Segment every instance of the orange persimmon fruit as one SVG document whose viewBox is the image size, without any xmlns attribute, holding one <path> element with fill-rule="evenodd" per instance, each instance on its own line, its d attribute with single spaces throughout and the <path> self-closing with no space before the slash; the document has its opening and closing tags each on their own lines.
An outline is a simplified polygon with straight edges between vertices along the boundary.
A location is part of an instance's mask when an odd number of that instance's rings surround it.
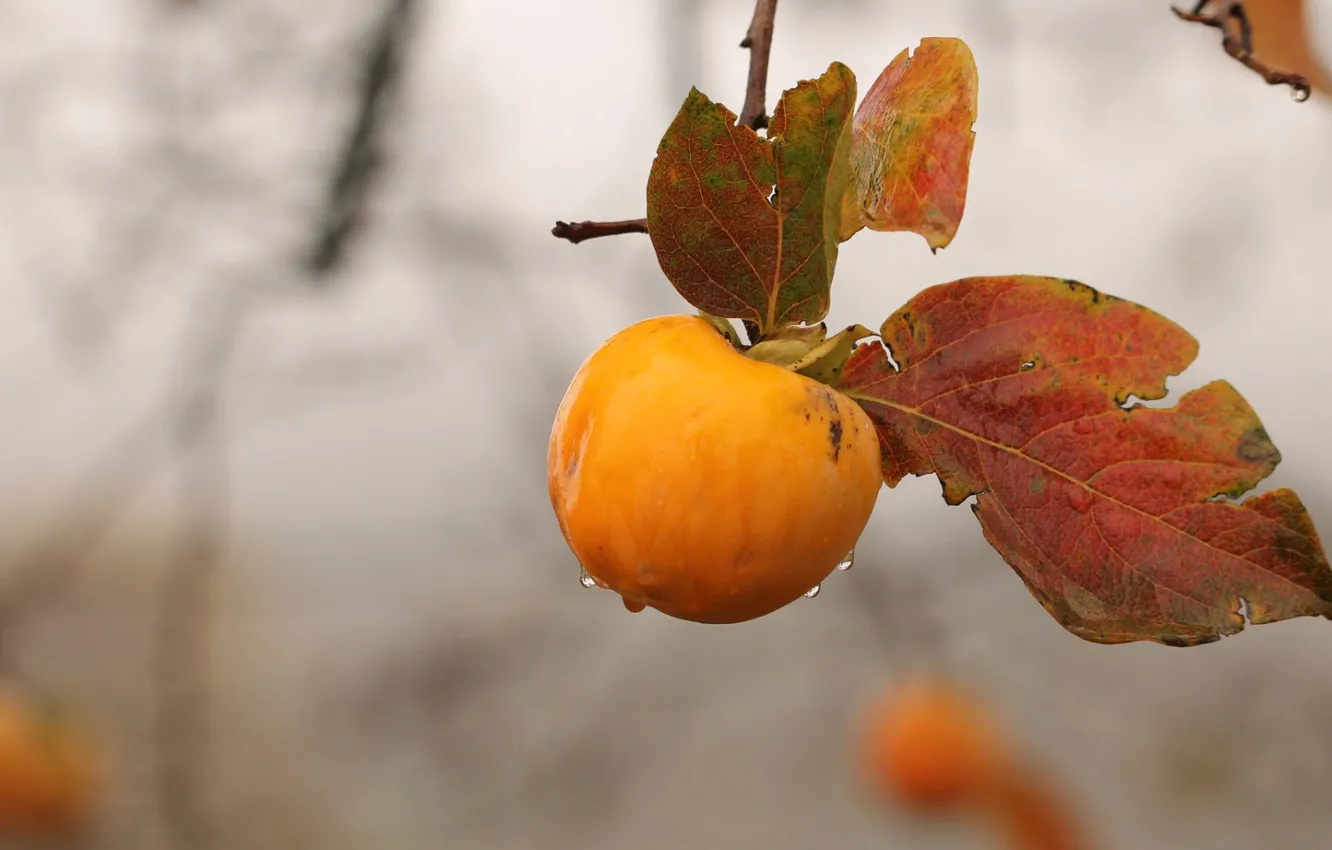
<svg viewBox="0 0 1332 850">
<path fill-rule="evenodd" d="M 74 834 L 88 823 L 97 792 L 99 772 L 97 752 L 90 738 L 68 718 L 53 715 L 37 703 L 33 697 L 12 687 L 0 688 L 0 836 L 49 836 Z"/>
<path fill-rule="evenodd" d="M 593 581 L 620 594 L 631 612 L 649 606 L 672 617 L 704 623 L 736 623 L 764 616 L 797 599 L 825 579 L 853 549 L 869 519 L 882 484 L 879 445 L 871 420 L 859 406 L 827 385 L 786 368 L 744 356 L 705 317 L 674 315 L 648 319 L 623 329 L 598 348 L 579 368 L 558 410 L 549 443 L 548 478 L 552 504 L 563 536 Z"/>
<path fill-rule="evenodd" d="M 897 686 L 870 707 L 858 744 L 865 778 L 874 791 L 914 811 L 935 811 L 974 807 L 989 797 L 991 790 L 1013 774 L 1013 763 L 1001 728 L 984 703 L 957 684 L 934 678 L 920 678 Z"/>
<path fill-rule="evenodd" d="M 865 780 L 876 795 L 919 815 L 955 814 L 983 819 L 1011 850 L 1086 850 L 1092 846 L 1072 808 L 1049 779 L 1020 757 L 1010 744 L 996 716 L 980 698 L 957 683 L 941 676 L 920 676 L 894 688 L 871 705 L 856 741 Z"/>
</svg>

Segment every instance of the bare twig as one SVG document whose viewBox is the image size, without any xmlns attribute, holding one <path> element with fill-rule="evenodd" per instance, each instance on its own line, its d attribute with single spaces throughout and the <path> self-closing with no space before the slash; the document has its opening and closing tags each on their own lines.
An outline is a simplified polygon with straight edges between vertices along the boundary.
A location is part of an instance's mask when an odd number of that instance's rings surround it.
<svg viewBox="0 0 1332 850">
<path fill-rule="evenodd" d="M 745 101 L 738 121 L 756 130 L 766 127 L 768 122 L 766 111 L 766 87 L 777 0 L 758 0 L 752 20 L 746 36 L 739 46 L 750 49 L 750 60 Z"/>
<path fill-rule="evenodd" d="M 1298 101 L 1306 101 L 1312 93 L 1312 85 L 1305 76 L 1273 68 L 1256 57 L 1253 52 L 1253 31 L 1242 2 L 1238 0 L 1199 0 L 1189 12 L 1175 7 L 1170 8 L 1180 20 L 1201 24 L 1222 31 L 1222 47 L 1228 55 L 1262 78 L 1268 85 L 1286 85 L 1291 88 L 1292 96 Z M 1214 3 L 1214 8 L 1208 12 L 1208 7 Z"/>
<path fill-rule="evenodd" d="M 738 122 L 757 130 L 767 127 L 766 102 L 766 85 L 777 0 L 757 0 L 753 17 L 747 33 L 740 46 L 751 50 L 745 100 Z M 574 223 L 558 221 L 552 231 L 552 235 L 576 244 L 587 239 L 630 233 L 648 233 L 646 218 L 613 222 L 586 221 Z"/>
<path fill-rule="evenodd" d="M 609 222 L 582 221 L 573 223 L 558 221 L 551 233 L 558 238 L 565 239 L 575 244 L 588 239 L 631 233 L 648 233 L 646 218 Z"/>
</svg>

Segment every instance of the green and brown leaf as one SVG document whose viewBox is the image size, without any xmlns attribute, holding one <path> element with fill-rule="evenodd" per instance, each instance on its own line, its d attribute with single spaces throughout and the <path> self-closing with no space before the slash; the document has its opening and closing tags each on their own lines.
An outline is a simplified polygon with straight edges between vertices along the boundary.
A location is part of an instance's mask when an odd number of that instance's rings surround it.
<svg viewBox="0 0 1332 850">
<path fill-rule="evenodd" d="M 844 197 L 840 237 L 843 242 L 864 227 L 879 231 L 913 231 L 923 236 L 933 251 L 948 245 L 955 235 L 963 215 L 978 104 L 978 73 L 970 50 L 964 41 L 954 38 L 924 38 L 911 56 L 905 48 L 885 69 L 867 93 L 854 117 L 851 153 L 852 177 Z"/>
<path fill-rule="evenodd" d="M 849 177 L 850 128 L 856 93 L 855 77 L 846 66 L 834 62 L 818 80 L 803 82 L 783 93 L 769 125 L 768 138 L 762 138 L 723 106 L 692 90 L 660 143 L 649 177 L 647 191 L 647 226 L 662 269 L 681 295 L 694 306 L 716 316 L 754 321 L 765 334 L 791 323 L 817 323 L 826 315 L 839 241 L 842 199 Z"/>
<path fill-rule="evenodd" d="M 1166 377 L 1181 373 L 1196 356 L 1198 344 L 1184 330 L 1144 307 L 1107 296 L 1075 281 L 1021 276 L 965 279 L 926 289 L 884 323 L 879 341 L 860 347 L 845 368 L 840 386 L 871 415 L 880 434 L 885 480 L 891 487 L 907 475 L 937 474 L 950 505 L 977 496 L 974 509 L 987 538 L 1051 615 L 1072 633 L 1100 644 L 1147 640 L 1173 645 L 1196 645 L 1238 632 L 1249 622 L 1259 624 L 1306 616 L 1332 616 L 1332 573 L 1310 516 L 1294 491 L 1279 489 L 1235 503 L 1271 473 L 1281 458 L 1256 414 L 1232 386 L 1219 380 L 1184 395 L 1174 408 L 1124 407 L 1130 396 L 1149 401 L 1166 396 Z"/>
</svg>

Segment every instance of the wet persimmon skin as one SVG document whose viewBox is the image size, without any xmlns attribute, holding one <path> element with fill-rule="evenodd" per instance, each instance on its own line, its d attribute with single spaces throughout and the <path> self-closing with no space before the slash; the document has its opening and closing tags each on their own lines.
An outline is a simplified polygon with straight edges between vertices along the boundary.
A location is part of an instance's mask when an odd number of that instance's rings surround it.
<svg viewBox="0 0 1332 850">
<path fill-rule="evenodd" d="M 42 717 L 37 707 L 16 692 L 0 691 L 0 836 L 50 836 L 72 834 L 87 825 L 98 781 L 98 762 L 92 744 L 72 728 Z"/>
<path fill-rule="evenodd" d="M 587 572 L 603 586 L 620 593 L 630 611 L 649 606 L 673 617 L 704 623 L 736 623 L 766 615 L 790 603 L 821 582 L 854 547 L 871 514 L 882 482 L 878 440 L 869 417 L 853 402 L 827 386 L 780 367 L 744 357 L 703 318 L 683 315 L 652 318 L 624 329 L 601 346 L 581 365 L 559 408 L 551 436 L 548 471 L 551 498 L 563 535 Z"/>
</svg>

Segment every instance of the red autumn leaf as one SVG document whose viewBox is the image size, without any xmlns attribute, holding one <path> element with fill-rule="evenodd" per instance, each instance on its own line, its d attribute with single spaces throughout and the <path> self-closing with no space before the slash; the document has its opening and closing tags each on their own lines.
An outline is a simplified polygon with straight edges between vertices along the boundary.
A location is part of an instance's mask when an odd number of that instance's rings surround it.
<svg viewBox="0 0 1332 850">
<path fill-rule="evenodd" d="M 972 126 L 977 116 L 978 74 L 969 46 L 957 38 L 924 38 L 911 56 L 904 49 L 885 69 L 867 93 L 854 117 L 851 153 L 852 177 L 843 200 L 841 239 L 845 241 L 865 226 L 877 231 L 912 231 L 924 236 L 933 251 L 948 245 L 956 233 L 963 214 L 974 134 Z"/>
<path fill-rule="evenodd" d="M 737 122 L 735 114 L 693 89 L 659 145 L 647 185 L 647 226 L 662 269 L 682 296 L 699 309 L 716 316 L 753 320 L 765 333 L 798 322 L 816 323 L 825 317 L 838 249 L 842 198 L 849 175 L 850 123 L 855 101 L 855 77 L 847 66 L 834 62 L 818 80 L 802 82 L 783 94 L 770 121 L 766 140 Z"/>
<path fill-rule="evenodd" d="M 841 388 L 869 412 L 880 434 L 885 480 L 891 487 L 908 474 L 938 474 L 947 503 L 958 504 L 972 495 L 985 536 L 1061 626 L 1099 644 L 1149 640 L 1171 645 L 1197 645 L 1244 629 L 1241 601 L 1254 625 L 1303 616 L 1332 616 L 1332 574 L 1312 522 L 1295 492 L 1283 489 L 1233 503 L 1270 474 L 1281 458 L 1256 415 L 1235 389 L 1221 380 L 1185 394 L 1174 408 L 1124 407 L 1129 396 L 1150 400 L 1164 398 L 1166 377 L 1180 373 L 1196 356 L 1197 342 L 1178 326 L 1141 306 L 1099 293 L 1079 282 L 1039 277 L 970 278 L 926 289 L 884 323 L 879 341 L 860 347 L 846 367 Z"/>
</svg>

